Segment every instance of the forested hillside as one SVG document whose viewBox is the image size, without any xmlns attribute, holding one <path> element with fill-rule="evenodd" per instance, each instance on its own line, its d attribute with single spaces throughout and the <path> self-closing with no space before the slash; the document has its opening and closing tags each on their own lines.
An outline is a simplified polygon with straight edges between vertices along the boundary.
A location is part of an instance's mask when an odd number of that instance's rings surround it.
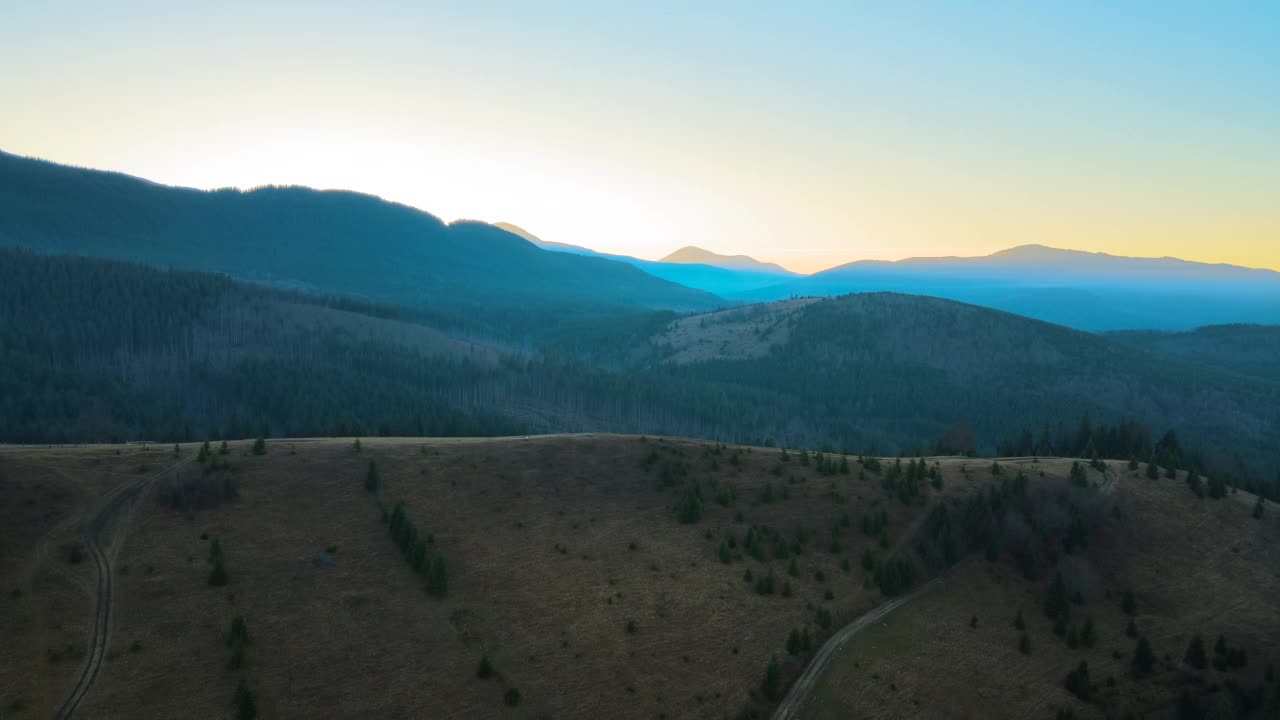
<svg viewBox="0 0 1280 720">
<path fill-rule="evenodd" d="M 499 315 L 509 329 L 524 324 L 519 318 L 586 314 L 614 307 L 705 309 L 725 304 L 715 296 L 656 278 L 626 264 L 604 259 L 545 251 L 507 231 L 477 221 L 446 224 L 425 212 L 362 194 L 295 187 L 265 187 L 246 192 L 232 189 L 209 192 L 164 186 L 121 174 L 76 168 L 0 153 L 0 247 L 22 246 L 41 251 L 128 260 L 156 266 L 221 272 L 272 285 L 414 305 Z"/>
<path fill-rule="evenodd" d="M 1109 337 L 1127 344 L 1163 354 L 1180 357 L 1193 362 L 1260 378 L 1280 382 L 1280 325 L 1224 325 L 1199 328 L 1193 331 L 1180 333 L 1149 331 L 1112 332 Z"/>
<path fill-rule="evenodd" d="M 994 311 L 935 299 L 880 294 L 755 306 L 677 320 L 671 313 L 632 313 L 537 328 L 541 351 L 516 343 L 475 341 L 471 321 L 457 316 L 245 285 L 220 275 L 152 269 L 119 262 L 5 251 L 0 258 L 0 442 L 55 442 L 348 435 L 484 435 L 571 431 L 663 433 L 726 440 L 889 453 L 931 451 L 994 453 L 1002 445 L 1017 447 L 1019 432 L 1054 436 L 1053 447 L 1032 447 L 1036 453 L 1079 454 L 1084 448 L 1060 442 L 1059 425 L 1074 426 L 1085 413 L 1106 427 L 1128 419 L 1142 427 L 1141 440 L 1110 451 L 1146 459 L 1154 439 L 1173 429 L 1203 464 L 1273 479 L 1278 453 L 1272 440 L 1280 426 L 1280 385 L 1170 360 L 1102 338 Z"/>
<path fill-rule="evenodd" d="M 798 312 L 779 313 L 773 323 L 761 325 L 756 315 L 769 312 L 771 305 L 725 311 L 706 317 L 704 333 L 713 333 L 719 324 L 755 323 L 752 336 L 786 336 L 767 355 L 748 359 L 710 359 L 680 366 L 679 377 L 746 386 L 772 393 L 788 410 L 779 414 L 775 406 L 744 409 L 754 424 L 770 423 L 769 434 L 787 438 L 816 426 L 847 443 L 874 435 L 888 440 L 892 448 L 914 447 L 922 438 L 935 439 L 957 423 L 975 428 L 979 449 L 994 450 L 993 444 L 1021 427 L 1036 428 L 1089 414 L 1108 423 L 1131 417 L 1155 428 L 1176 428 L 1181 435 L 1223 453 L 1277 459 L 1274 437 L 1280 430 L 1280 385 L 1153 355 L 1101 337 L 997 311 L 931 298 L 890 294 L 860 294 L 807 304 Z M 731 356 L 735 343 L 722 339 L 722 354 Z"/>
</svg>

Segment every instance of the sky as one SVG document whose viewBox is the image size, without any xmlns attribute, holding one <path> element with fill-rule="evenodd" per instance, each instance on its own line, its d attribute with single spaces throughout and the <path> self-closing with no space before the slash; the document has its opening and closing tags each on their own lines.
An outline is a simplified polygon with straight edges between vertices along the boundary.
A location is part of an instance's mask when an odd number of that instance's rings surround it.
<svg viewBox="0 0 1280 720">
<path fill-rule="evenodd" d="M 62 2 L 5 4 L 0 25 L 0 150 L 199 188 L 288 184 L 359 190 L 415 206 L 444 218 L 511 222 L 547 240 L 655 259 L 689 243 L 727 254 L 745 253 L 805 273 L 859 259 L 982 254 L 1030 243 L 1125 255 L 1162 256 L 1280 269 L 1280 4 L 1272 2 L 719 2 L 536 2 L 280 3 Z"/>
</svg>

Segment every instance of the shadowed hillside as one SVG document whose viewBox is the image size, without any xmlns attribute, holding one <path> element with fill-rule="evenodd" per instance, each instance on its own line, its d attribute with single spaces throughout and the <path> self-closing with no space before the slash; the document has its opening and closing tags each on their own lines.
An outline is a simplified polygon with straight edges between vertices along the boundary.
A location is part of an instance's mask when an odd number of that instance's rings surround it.
<svg viewBox="0 0 1280 720">
<path fill-rule="evenodd" d="M 777 406 L 761 408 L 752 420 L 768 428 L 767 434 L 789 443 L 811 423 L 838 437 L 837 446 L 859 447 L 858 440 L 875 434 L 895 447 L 919 447 L 920 439 L 936 439 L 957 422 L 971 425 L 992 443 L 1013 428 L 1039 428 L 1088 413 L 1112 422 L 1131 417 L 1154 427 L 1173 428 L 1200 447 L 1231 450 L 1273 468 L 1280 460 L 1271 440 L 1280 427 L 1280 385 L 1151 354 L 1101 337 L 1013 315 L 938 299 L 890 294 L 860 294 L 819 301 L 795 301 L 746 307 L 683 319 L 653 337 L 651 362 L 678 364 L 672 375 L 772 392 Z"/>
<path fill-rule="evenodd" d="M 1200 328 L 1191 332 L 1169 333 L 1149 331 L 1118 332 L 1108 335 L 1113 339 L 1158 353 L 1182 358 L 1192 362 L 1273 381 L 1280 382 L 1280 325 L 1226 325 Z"/>
<path fill-rule="evenodd" d="M 478 222 L 445 223 L 425 212 L 358 193 L 293 187 L 265 187 L 246 192 L 231 189 L 209 192 L 163 186 L 121 174 L 76 168 L 0 153 L 0 247 L 19 245 L 46 252 L 69 253 L 134 261 L 157 266 L 221 272 L 267 284 L 436 308 L 465 309 L 517 308 L 526 313 L 537 311 L 573 314 L 614 306 L 702 309 L 723 304 L 714 296 L 666 282 L 621 263 L 542 250 L 512 233 Z"/>
<path fill-rule="evenodd" d="M 0 254 L 0 441 L 53 442 L 341 435 L 474 435 L 577 431 L 670 433 L 736 442 L 890 452 L 932 450 L 952 428 L 969 427 L 973 438 L 959 449 L 991 453 L 1020 432 L 1077 422 L 1085 413 L 1110 426 L 1128 418 L 1146 427 L 1146 440 L 1122 450 L 1146 460 L 1153 440 L 1174 429 L 1187 448 L 1202 451 L 1184 461 L 1271 483 L 1280 460 L 1274 441 L 1280 410 L 1280 385 L 1131 348 L 1112 340 L 989 310 L 936 299 L 884 294 L 792 301 L 682 317 L 667 313 L 633 313 L 539 328 L 540 351 L 515 341 L 477 339 L 476 321 L 458 315 L 266 289 L 207 274 L 156 270 L 115 262 L 9 252 Z M 1072 442 L 1045 448 L 1047 454 L 1084 453 L 1085 445 Z"/>
</svg>

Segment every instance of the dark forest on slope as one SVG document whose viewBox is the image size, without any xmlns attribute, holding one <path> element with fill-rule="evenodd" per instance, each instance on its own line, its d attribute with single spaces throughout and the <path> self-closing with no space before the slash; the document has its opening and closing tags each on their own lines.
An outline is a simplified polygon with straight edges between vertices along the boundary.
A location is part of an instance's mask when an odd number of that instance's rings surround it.
<svg viewBox="0 0 1280 720">
<path fill-rule="evenodd" d="M 445 223 L 426 212 L 358 193 L 293 187 L 266 187 L 244 192 L 235 189 L 204 191 L 164 186 L 122 174 L 71 167 L 0 153 L 0 247 L 24 246 L 39 251 L 126 260 L 156 266 L 220 272 L 257 283 L 420 306 L 445 307 L 503 322 L 501 329 L 510 333 L 533 319 L 540 321 L 625 307 L 707 309 L 725 304 L 713 295 L 659 279 L 629 265 L 600 258 L 545 251 L 511 232 L 480 222 Z"/>
<path fill-rule="evenodd" d="M 0 438 L 8 442 L 75 442 L 329 435 L 488 435 L 567 431 L 640 432 L 881 453 L 931 452 L 958 427 L 972 429 L 971 447 L 948 448 L 989 453 L 1019 444 L 1019 434 L 1055 438 L 1051 447 L 1033 443 L 1034 451 L 1079 454 L 1058 428 L 1088 414 L 1100 425 L 1117 427 L 1127 418 L 1146 430 L 1116 449 L 1100 434 L 1096 447 L 1145 458 L 1153 438 L 1173 429 L 1204 464 L 1271 478 L 1277 463 L 1272 442 L 1280 416 L 1280 385 L 1197 367 L 1093 336 L 998 312 L 940 300 L 892 295 L 849 296 L 816 303 L 787 318 L 789 340 L 760 358 L 676 364 L 662 362 L 666 347 L 652 338 L 674 318 L 670 313 L 628 314 L 605 320 L 571 322 L 540 331 L 541 351 L 468 341 L 469 319 L 451 313 L 377 305 L 246 285 L 218 275 L 152 269 L 119 262 L 4 251 L 0 261 Z"/>
</svg>

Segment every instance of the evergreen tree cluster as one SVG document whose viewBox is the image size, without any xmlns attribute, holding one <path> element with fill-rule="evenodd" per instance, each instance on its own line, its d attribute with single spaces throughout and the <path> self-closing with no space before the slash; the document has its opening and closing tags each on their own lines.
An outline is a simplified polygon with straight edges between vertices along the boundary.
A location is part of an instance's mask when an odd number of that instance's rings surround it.
<svg viewBox="0 0 1280 720">
<path fill-rule="evenodd" d="M 409 517 L 403 501 L 397 501 L 390 515 L 388 525 L 391 536 L 407 561 L 414 571 L 424 578 L 428 592 L 438 598 L 446 597 L 448 590 L 448 577 L 446 563 L 442 555 L 438 554 L 432 555 L 429 548 L 435 540 L 430 533 L 420 533 L 414 521 Z"/>
<path fill-rule="evenodd" d="M 931 479 L 928 464 L 923 458 L 911 458 L 904 467 L 901 458 L 896 458 L 894 462 L 884 474 L 882 478 L 882 485 L 889 494 L 896 497 L 904 504 L 909 504 L 921 496 L 923 488 Z"/>
<path fill-rule="evenodd" d="M 1217 670 L 1221 671 L 1246 667 L 1248 663 L 1247 652 L 1241 647 L 1233 647 L 1229 645 L 1224 635 L 1219 634 L 1213 649 L 1214 653 L 1212 664 Z"/>
<path fill-rule="evenodd" d="M 239 497 L 239 487 L 236 478 L 237 469 L 226 463 L 225 459 L 211 457 L 198 475 L 189 474 L 180 469 L 174 470 L 162 484 L 158 495 L 162 502 L 172 509 L 190 511 L 212 508 Z"/>
<path fill-rule="evenodd" d="M 1077 668 L 1067 675 L 1065 683 L 1066 689 L 1082 701 L 1086 703 L 1090 702 L 1093 692 L 1093 687 L 1090 679 L 1088 665 L 1086 661 L 1081 661 Z"/>
<path fill-rule="evenodd" d="M 998 445 L 997 455 L 1004 457 L 1068 457 L 1085 458 L 1091 461 L 1101 457 L 1116 458 L 1148 458 L 1152 452 L 1152 432 L 1147 424 L 1134 420 L 1123 420 L 1112 425 L 1093 422 L 1087 412 L 1073 428 L 1064 422 L 1058 422 L 1053 433 L 1049 423 L 1045 423 L 1038 435 L 1025 428 L 1016 440 L 1003 442 Z M 1176 434 L 1170 450 L 1176 450 L 1180 462 L 1180 448 L 1176 448 Z"/>
<path fill-rule="evenodd" d="M 812 643 L 807 625 L 797 629 L 792 629 L 788 637 L 787 644 L 787 651 L 789 655 L 797 657 L 810 652 L 812 648 Z"/>
<path fill-rule="evenodd" d="M 887 527 L 889 522 L 887 512 L 884 508 L 869 510 L 863 514 L 861 524 L 861 529 L 864 534 L 870 537 L 878 537 Z"/>
<path fill-rule="evenodd" d="M 879 564 L 874 573 L 874 579 L 883 594 L 890 597 L 901 594 L 912 587 L 916 580 L 916 569 L 914 561 L 908 556 L 894 556 Z"/>
<path fill-rule="evenodd" d="M 703 505 L 701 487 L 696 480 L 687 485 L 684 492 L 677 505 L 676 514 L 678 522 L 682 524 L 695 524 L 702 520 L 703 512 Z"/>
</svg>

